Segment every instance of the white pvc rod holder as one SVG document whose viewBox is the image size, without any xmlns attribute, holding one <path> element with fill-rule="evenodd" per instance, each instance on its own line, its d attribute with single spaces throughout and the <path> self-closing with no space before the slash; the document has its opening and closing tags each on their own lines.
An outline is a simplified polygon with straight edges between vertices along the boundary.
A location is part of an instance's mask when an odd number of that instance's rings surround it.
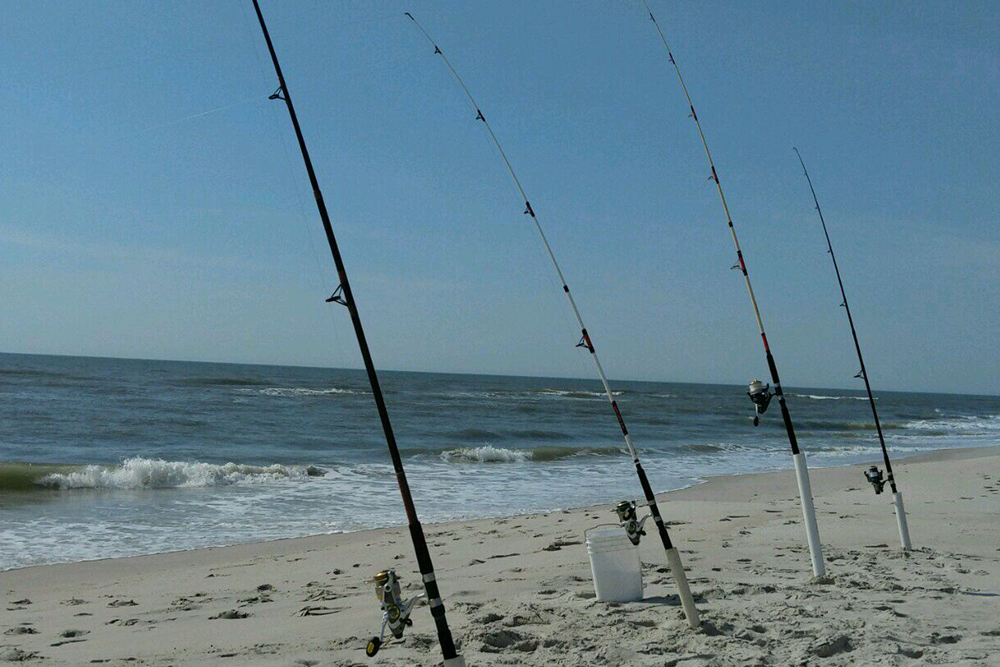
<svg viewBox="0 0 1000 667">
<path fill-rule="evenodd" d="M 691 629 L 698 629 L 700 625 L 699 613 L 695 604 L 693 598 L 682 562 L 676 546 L 666 550 L 667 560 L 676 584 L 684 613 Z"/>
<path fill-rule="evenodd" d="M 902 548 L 905 552 L 911 550 L 912 546 L 908 530 L 908 526 L 901 492 L 895 492 L 893 495 L 893 502 Z"/>
<path fill-rule="evenodd" d="M 806 461 L 804 452 L 800 452 L 793 456 L 801 503 L 812 564 L 813 574 L 817 577 L 825 576 L 826 571 L 823 557 L 818 528 Z"/>
</svg>

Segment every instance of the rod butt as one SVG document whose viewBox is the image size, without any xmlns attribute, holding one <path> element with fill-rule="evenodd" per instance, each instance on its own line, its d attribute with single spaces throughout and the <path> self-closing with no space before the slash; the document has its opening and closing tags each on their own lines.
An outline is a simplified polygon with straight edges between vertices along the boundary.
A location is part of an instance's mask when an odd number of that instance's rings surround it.
<svg viewBox="0 0 1000 667">
<path fill-rule="evenodd" d="M 908 526 L 901 492 L 895 492 L 893 495 L 893 501 L 902 548 L 905 552 L 912 550 L 912 546 L 908 530 Z"/>
<path fill-rule="evenodd" d="M 680 555 L 676 546 L 666 550 L 667 560 L 675 581 L 685 616 L 689 625 L 693 629 L 698 629 L 700 625 L 699 613 L 695 605 Z"/>
<path fill-rule="evenodd" d="M 801 503 L 806 529 L 814 577 L 824 577 L 826 573 L 820 539 L 806 461 L 804 452 L 799 452 L 793 456 Z"/>
</svg>

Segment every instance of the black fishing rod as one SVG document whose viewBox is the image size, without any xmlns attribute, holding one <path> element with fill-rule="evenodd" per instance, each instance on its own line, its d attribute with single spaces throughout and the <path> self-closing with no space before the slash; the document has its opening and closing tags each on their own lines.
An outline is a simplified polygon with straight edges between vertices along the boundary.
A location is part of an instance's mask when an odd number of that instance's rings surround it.
<svg viewBox="0 0 1000 667">
<path fill-rule="evenodd" d="M 406 14 L 434 48 L 434 54 L 440 56 L 476 111 L 476 119 L 483 123 L 521 196 L 525 207 L 523 214 L 531 217 L 558 276 L 563 291 L 568 299 L 581 330 L 581 339 L 576 345 L 587 350 L 594 362 L 602 384 L 624 438 L 628 451 L 632 458 L 650 513 L 640 521 L 636 515 L 636 503 L 631 501 L 622 502 L 614 509 L 632 542 L 637 545 L 644 534 L 642 524 L 651 516 L 656 524 L 678 592 L 687 621 L 691 628 L 696 629 L 700 626 L 699 614 L 694 602 L 678 550 L 673 544 L 659 511 L 654 493 L 642 466 L 618 405 L 587 329 L 558 262 L 522 185 L 490 124 L 470 91 L 449 60 L 424 28 L 410 13 Z"/>
<path fill-rule="evenodd" d="M 854 377 L 863 379 L 875 424 L 886 470 L 884 480 L 876 465 L 865 472 L 866 478 L 873 485 L 876 495 L 881 493 L 885 484 L 889 485 L 893 495 L 893 503 L 895 508 L 899 533 L 903 549 L 908 551 L 912 548 L 909 535 L 902 496 L 897 487 L 870 382 L 839 267 L 818 198 L 804 161 L 798 149 L 793 147 L 803 169 L 804 175 L 807 180 L 824 233 L 842 297 L 841 306 L 845 309 L 861 370 Z"/>
<path fill-rule="evenodd" d="M 422 527 L 419 521 L 389 417 L 387 408 L 353 294 L 321 191 L 276 53 L 257 0 L 252 1 L 274 66 L 279 86 L 269 99 L 284 101 L 290 117 L 313 191 L 318 210 L 340 281 L 339 285 L 327 302 L 345 306 L 349 311 L 374 398 L 407 516 L 411 536 L 431 613 L 434 619 L 446 667 L 464 667 L 465 662 L 457 652 L 447 621 L 435 576 L 431 557 Z M 408 618 L 416 599 L 405 602 L 401 599 L 399 584 L 394 572 L 387 570 L 376 575 L 377 594 L 384 611 L 382 634 L 387 624 L 395 637 L 400 638 L 405 627 L 413 622 Z M 366 651 L 369 657 L 375 654 L 382 642 L 382 635 L 369 641 Z"/>
<path fill-rule="evenodd" d="M 768 386 L 757 380 L 751 381 L 747 392 L 755 406 L 755 425 L 773 397 L 778 400 L 795 467 L 814 575 L 818 577 L 825 575 L 825 570 L 805 456 L 798 445 L 793 425 L 780 382 L 777 367 L 766 336 L 761 314 L 750 279 L 746 263 L 713 158 L 687 86 L 668 43 L 646 0 L 641 0 L 664 46 L 670 62 L 673 66 L 690 109 L 690 116 L 694 121 L 711 169 L 710 180 L 714 180 L 737 254 L 737 262 L 732 268 L 742 272 L 764 349 L 767 363 L 773 384 L 773 394 Z"/>
</svg>

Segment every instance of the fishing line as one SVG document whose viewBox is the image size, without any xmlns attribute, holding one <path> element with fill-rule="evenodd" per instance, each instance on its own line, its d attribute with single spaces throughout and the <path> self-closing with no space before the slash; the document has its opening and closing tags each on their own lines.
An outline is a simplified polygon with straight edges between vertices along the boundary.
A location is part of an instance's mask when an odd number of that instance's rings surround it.
<svg viewBox="0 0 1000 667">
<path fill-rule="evenodd" d="M 559 264 L 522 184 L 492 127 L 471 92 L 450 61 L 425 29 L 410 13 L 406 11 L 407 16 L 434 48 L 434 54 L 439 55 L 464 93 L 476 113 L 476 119 L 482 122 L 519 193 L 525 207 L 524 214 L 530 216 L 554 268 L 580 328 L 581 337 L 576 346 L 586 349 L 594 362 L 605 393 L 611 405 L 637 473 L 650 513 L 641 523 L 635 520 L 636 503 L 629 501 L 619 504 L 617 510 L 620 521 L 633 543 L 638 544 L 642 534 L 642 522 L 652 516 L 664 547 L 688 624 L 694 629 L 699 627 L 700 621 L 677 548 L 673 545 L 657 505 L 655 495 L 642 466 L 623 417 L 582 317 Z"/>
<path fill-rule="evenodd" d="M 773 394 L 768 386 L 758 380 L 752 380 L 747 391 L 755 407 L 754 425 L 758 423 L 760 414 L 765 412 L 771 399 L 777 397 L 788 438 L 795 467 L 814 575 L 818 577 L 825 575 L 825 568 L 806 462 L 804 453 L 800 450 L 781 385 L 777 369 L 766 335 L 761 315 L 729 208 L 707 140 L 683 76 L 664 34 L 650 8 L 647 0 L 641 0 L 663 44 L 669 60 L 676 73 L 690 110 L 690 116 L 694 121 L 711 170 L 710 180 L 714 180 L 737 254 L 737 262 L 730 268 L 740 270 L 743 276 L 760 334 L 774 388 Z"/>
<path fill-rule="evenodd" d="M 903 550 L 907 551 L 912 548 L 909 535 L 902 495 L 897 488 L 874 397 L 846 293 L 830 237 L 815 189 L 798 148 L 793 147 L 802 167 L 812 195 L 817 213 L 822 226 L 842 297 L 841 305 L 845 310 L 851 331 L 861 370 L 854 377 L 863 379 L 875 424 L 886 470 L 886 477 L 883 481 L 882 473 L 876 466 L 872 466 L 865 474 L 868 481 L 873 485 L 876 495 L 881 493 L 885 484 L 888 483 L 892 492 L 899 534 Z"/>
<path fill-rule="evenodd" d="M 252 0 L 264 39 L 267 45 L 278 83 L 277 88 L 268 99 L 283 102 L 294 130 L 316 203 L 317 209 L 338 275 L 340 284 L 326 302 L 345 307 L 349 313 L 365 368 L 407 517 L 409 530 L 430 611 L 436 627 L 445 667 L 465 667 L 465 661 L 457 652 L 446 616 L 424 531 L 418 517 L 375 366 L 373 361 L 356 302 L 330 218 L 287 85 L 270 35 L 257 0 Z M 375 576 L 376 592 L 383 611 L 382 632 L 367 642 L 366 653 L 369 657 L 374 656 L 380 648 L 387 626 L 397 639 L 402 638 L 405 628 L 412 624 L 411 614 L 418 597 L 403 600 L 397 577 L 392 570 L 384 570 Z"/>
</svg>

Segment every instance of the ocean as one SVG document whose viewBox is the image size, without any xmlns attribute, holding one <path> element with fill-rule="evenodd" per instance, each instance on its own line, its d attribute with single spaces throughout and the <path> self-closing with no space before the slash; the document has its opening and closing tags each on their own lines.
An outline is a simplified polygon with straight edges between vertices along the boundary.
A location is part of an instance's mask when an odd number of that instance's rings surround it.
<svg viewBox="0 0 1000 667">
<path fill-rule="evenodd" d="M 405 517 L 365 374 L 358 370 L 0 354 L 0 569 L 141 554 L 404 524 Z M 383 372 L 381 379 L 419 514 L 423 522 L 546 511 L 636 498 L 641 492 L 615 420 L 596 380 Z M 617 399 L 657 492 L 691 485 L 715 475 L 791 468 L 788 445 L 775 403 L 754 429 L 751 405 L 742 386 L 616 381 Z M 878 392 L 878 404 L 891 453 L 899 456 L 942 448 L 993 445 L 1000 435 L 1000 397 Z M 790 410 L 811 466 L 840 465 L 879 458 L 872 416 L 862 391 L 786 388 Z"/>
</svg>

